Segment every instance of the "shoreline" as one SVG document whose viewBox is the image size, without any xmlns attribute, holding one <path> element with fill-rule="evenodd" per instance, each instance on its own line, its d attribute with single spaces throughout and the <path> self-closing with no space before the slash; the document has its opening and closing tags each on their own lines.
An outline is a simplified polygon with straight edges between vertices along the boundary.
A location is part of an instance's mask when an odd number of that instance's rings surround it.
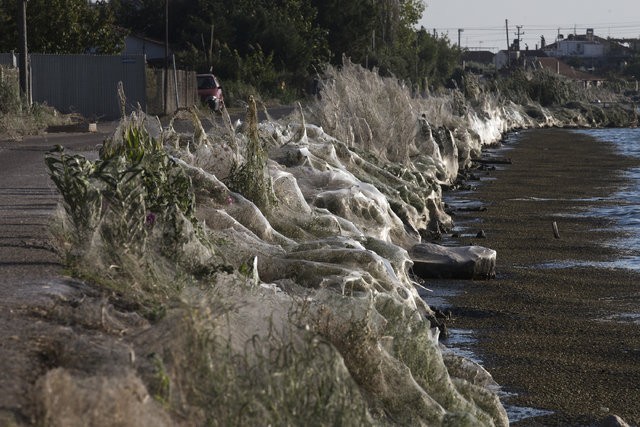
<svg viewBox="0 0 640 427">
<path fill-rule="evenodd" d="M 68 337 L 57 332 L 59 327 L 54 334 L 50 334 L 46 343 L 37 345 L 41 352 L 37 354 L 54 354 L 55 356 L 54 361 L 46 365 L 43 365 L 41 359 L 35 358 L 30 354 L 25 353 L 19 356 L 23 359 L 17 360 L 16 366 L 17 366 L 21 369 L 28 366 L 34 366 L 38 369 L 29 369 L 29 372 L 33 372 L 34 377 L 38 377 L 43 379 L 40 383 L 43 381 L 57 381 L 54 373 L 52 373 L 54 367 L 62 369 L 86 370 L 91 372 L 92 377 L 95 381 L 100 379 L 95 373 L 94 366 L 84 365 L 84 361 L 77 363 L 76 359 L 67 357 L 65 354 L 70 347 L 66 344 L 58 344 L 61 342 L 67 343 Z M 410 386 L 415 386 L 418 391 L 423 393 L 432 392 L 433 382 L 434 379 L 443 379 L 443 387 L 447 387 L 451 393 L 458 393 L 459 391 L 453 388 L 451 380 L 452 379 L 457 380 L 455 384 L 466 384 L 462 381 L 467 381 L 466 377 L 459 377 L 460 373 L 455 371 L 455 368 L 452 372 L 446 371 L 447 367 L 445 363 L 438 358 L 434 359 L 436 362 L 440 361 L 440 363 L 431 365 L 430 371 L 423 371 L 423 365 L 425 360 L 429 360 L 424 356 L 429 356 L 424 354 L 407 360 L 407 366 L 411 372 L 416 374 L 414 378 L 418 378 L 422 383 L 418 384 L 414 379 L 405 383 Z M 497 425 L 506 425 L 507 421 L 506 416 L 498 401 L 496 396 L 491 395 L 491 402 L 481 402 L 473 395 L 467 399 L 462 400 L 462 406 L 452 406 L 447 399 L 442 400 L 442 406 L 439 402 L 433 405 L 436 409 L 433 412 L 432 420 L 439 420 L 445 410 L 451 412 L 451 416 L 455 416 L 455 414 L 460 413 L 460 407 L 469 412 L 470 416 L 475 416 L 472 414 L 478 414 L 478 422 L 482 419 L 488 420 L 490 416 Z M 93 300 L 89 300 L 86 302 L 78 305 L 72 304 L 72 308 L 69 308 L 69 313 L 64 314 L 61 318 L 59 314 L 53 313 L 53 309 L 49 309 L 47 308 L 38 312 L 38 316 L 42 318 L 47 318 L 46 322 L 39 323 L 39 330 L 42 330 L 44 323 L 47 328 L 57 328 L 58 326 L 57 322 L 61 319 L 66 319 L 66 316 L 71 316 L 73 312 L 79 312 L 80 309 L 85 310 L 93 310 L 96 306 L 97 302 Z M 247 324 L 242 322 L 248 322 L 255 326 L 258 331 L 262 333 L 265 332 L 260 330 L 266 323 L 260 320 L 255 313 L 250 310 L 242 314 L 243 318 L 242 321 L 238 320 L 238 324 L 234 326 L 235 327 L 228 326 L 229 330 L 233 330 L 238 331 L 238 340 L 246 339 L 247 337 L 243 335 Z M 133 368 L 136 369 L 137 378 L 145 384 L 149 389 L 151 394 L 155 393 L 154 384 L 153 380 L 147 376 L 149 371 L 145 361 L 145 359 L 136 359 L 140 361 Z M 133 339 L 126 339 L 126 341 L 137 354 L 145 354 L 149 351 L 148 347 L 149 343 L 140 343 Z M 81 300 L 79 296 L 82 292 L 88 292 L 83 287 L 79 286 L 75 287 L 69 284 L 65 287 L 68 288 L 70 293 L 68 297 L 71 299 L 75 298 L 80 301 L 85 301 L 84 296 Z M 94 329 L 89 328 L 83 323 L 79 323 L 73 327 L 76 328 L 76 332 L 80 332 L 79 339 L 85 339 L 83 334 L 87 332 L 94 333 Z M 345 359 L 349 357 L 353 359 L 348 363 L 353 363 L 354 358 L 353 353 L 348 353 L 352 347 L 351 342 L 353 340 L 349 340 L 350 345 L 339 349 L 340 353 Z M 32 343 L 39 338 L 29 336 L 22 342 L 16 345 L 23 349 L 34 347 Z M 327 252 L 328 255 L 334 255 L 330 252 L 337 253 L 345 248 L 336 247 L 332 241 L 326 241 L 329 245 L 329 249 L 321 249 Z M 269 273 L 274 274 L 273 271 L 266 270 L 267 275 L 263 277 L 271 277 L 265 280 L 270 283 L 271 279 L 278 280 L 283 280 L 281 278 L 287 275 L 282 272 L 277 272 L 277 275 L 272 276 L 268 276 Z M 122 357 L 120 367 L 126 366 L 128 370 L 132 367 L 128 366 L 132 363 L 130 353 L 128 353 Z M 430 349 L 432 345 L 436 350 L 438 347 L 437 339 L 428 334 L 424 336 L 431 339 L 424 341 L 429 345 L 425 347 Z M 349 268 L 353 268 L 367 270 L 371 267 L 365 259 L 363 263 L 358 264 L 359 260 L 355 265 L 349 265 Z M 392 408 L 399 415 L 407 412 L 408 407 L 400 405 Z M 109 334 L 110 334 L 108 326 L 101 325 L 100 333 L 106 338 L 110 338 Z M 284 314 L 287 310 L 283 309 L 284 303 L 280 302 L 278 306 L 277 306 L 284 322 L 287 319 Z M 53 414 L 57 413 L 62 409 L 58 404 L 47 409 Z M 175 369 L 182 369 L 186 372 L 190 372 L 191 368 L 193 370 L 192 363 L 184 366 L 180 366 Z M 404 345 L 403 340 L 406 335 L 397 335 L 397 346 Z M 455 143 L 455 140 L 445 139 L 447 140 L 428 141 L 432 143 Z M 365 253 L 365 251 L 357 248 L 349 248 L 347 249 L 358 256 L 360 252 Z M 407 294 L 402 288 L 398 288 L 397 295 L 404 299 Z M 31 321 L 34 315 L 29 312 L 19 315 Z M 394 286 L 399 283 L 388 281 L 390 282 L 385 282 L 385 276 L 381 275 L 379 280 L 383 283 L 388 283 Z M 49 294 L 47 294 L 42 296 L 42 304 L 49 302 L 50 298 Z M 361 384 L 368 384 L 370 383 L 366 377 L 358 377 Z M 487 240 L 475 240 L 475 243 L 490 247 L 492 247 L 486 244 Z M 356 222 L 363 217 L 359 216 L 352 216 L 347 218 L 348 219 Z M 355 297 L 351 302 L 355 303 L 354 307 L 360 307 L 357 305 L 362 303 Z M 104 369 L 112 369 L 113 367 L 110 361 L 103 366 Z M 335 339 L 338 344 L 343 343 L 342 338 L 335 336 L 331 339 Z M 163 325 L 158 323 L 157 327 L 151 328 L 155 331 L 161 330 Z M 354 322 L 353 318 L 348 319 L 349 324 L 356 325 L 359 323 Z M 333 261 L 333 257 L 330 261 L 331 263 L 340 264 L 342 259 Z M 380 381 L 385 382 L 389 380 L 386 376 L 380 377 Z M 380 342 L 387 342 L 385 338 L 389 335 L 381 336 Z M 359 371 L 355 370 L 348 375 L 359 375 Z M 311 255 L 307 261 L 315 262 L 315 258 Z M 323 272 L 319 270 L 314 276 L 322 276 Z M 437 390 L 434 390 L 433 395 L 440 398 Z M 286 165 L 292 169 L 295 169 L 296 165 L 292 165 Z M 235 203 L 242 199 L 240 198 L 231 200 Z M 169 416 L 162 411 L 160 411 L 161 416 Z M 222 202 L 211 199 L 210 202 L 223 203 Z M 216 221 L 206 221 L 210 224 L 216 224 Z M 46 284 L 42 289 L 48 289 L 49 284 Z M 132 325 L 133 330 L 141 325 Z M 113 346 L 117 346 L 116 342 L 108 344 Z M 317 154 L 322 155 L 323 152 L 317 150 Z M 365 173 L 364 176 L 368 176 L 369 179 L 374 178 Z M 7 413 L 6 417 L 14 417 L 9 413 Z M 10 336 L 19 336 L 19 333 L 15 333 Z M 75 402 L 76 399 L 69 399 L 69 402 Z M 30 384 L 32 384 L 37 380 L 33 378 Z M 233 214 L 233 205 L 229 209 Z M 413 286 L 409 281 L 405 282 L 410 286 Z M 325 330 L 324 333 L 327 334 L 332 331 Z M 538 407 L 540 405 L 527 405 L 529 406 Z M 431 410 L 431 408 L 424 408 L 425 411 Z M 19 413 L 22 417 L 22 413 L 16 412 L 16 418 Z M 365 331 L 374 329 L 367 327 Z M 386 347 L 377 346 L 377 348 L 382 349 Z M 93 349 L 87 348 L 83 351 L 88 351 Z M 161 332 L 153 332 L 156 334 L 161 335 Z M 60 352 L 59 348 L 63 348 L 62 354 Z M 381 388 L 386 393 L 387 388 Z M 362 282 L 365 286 L 369 282 Z M 456 311 L 456 318 L 460 314 Z M 399 324 L 404 324 L 404 322 L 400 320 Z M 36 399 L 36 397 L 29 397 L 29 399 Z M 270 310 L 271 315 L 273 315 L 274 311 Z M 4 416 L 5 414 L 0 413 L 0 417 Z M 229 206 L 224 205 L 223 208 L 227 208 Z M 300 277 L 301 281 L 306 278 Z M 564 233 L 564 228 L 561 228 L 562 232 Z M 106 358 L 103 360 L 110 360 L 112 359 Z M 397 379 L 392 375 L 394 381 Z M 269 292 L 264 295 L 271 295 Z M 246 300 L 242 302 L 246 305 Z M 242 328 L 237 327 L 242 324 Z M 433 421 L 430 423 L 435 423 L 438 421 Z M 334 248 L 338 251 L 333 252 Z M 346 371 L 345 373 L 345 379 L 347 376 Z M 351 246 L 357 246 L 355 243 Z M 397 270 L 401 272 L 403 270 L 399 269 Z M 449 377 L 449 372 L 451 375 L 451 379 Z M 176 381 L 180 380 L 179 376 Z M 490 234 L 488 238 L 492 238 Z M 240 278 L 244 281 L 244 277 Z M 182 331 L 179 335 L 183 335 Z M 376 341 L 379 337 L 375 337 Z M 160 345 L 160 341 L 156 344 Z M 376 357 L 375 353 L 372 357 Z M 86 363 L 90 363 L 88 359 Z M 76 380 L 81 381 L 77 377 Z M 469 389 L 474 391 L 477 389 Z M 95 392 L 99 394 L 99 390 Z M 24 399 L 28 399 L 25 395 Z M 149 401 L 153 403 L 153 399 Z M 266 331 L 267 335 L 270 332 Z M 266 265 L 262 263 L 261 266 Z M 124 394 L 123 397 L 127 398 Z M 238 297 L 237 295 L 232 297 Z M 396 331 L 390 331 L 394 333 Z M 174 356 L 168 356 L 171 358 Z M 385 400 L 387 398 L 383 396 Z M 246 296 L 249 297 L 248 293 Z M 119 341 L 120 337 L 117 338 Z"/>
<path fill-rule="evenodd" d="M 522 132 L 516 142 L 506 145 L 513 163 L 493 171 L 479 171 L 486 181 L 468 196 L 482 203 L 486 211 L 458 212 L 454 218 L 455 223 L 472 222 L 467 226 L 472 235 L 481 228 L 486 234 L 486 239 L 463 237 L 455 242 L 460 245 L 477 244 L 497 250 L 496 280 L 450 283 L 461 292 L 448 298 L 453 316 L 448 327 L 473 330 L 479 339 L 476 347 L 485 367 L 503 388 L 518 395 L 509 398 L 509 404 L 553 411 L 551 415 L 521 420 L 517 425 L 590 425 L 614 413 L 632 423 L 640 423 L 640 392 L 637 387 L 640 382 L 640 369 L 637 365 L 640 339 L 640 328 L 634 324 L 602 321 L 609 315 L 621 312 L 623 306 L 638 306 L 640 295 L 632 286 L 640 280 L 639 272 L 592 267 L 540 268 L 542 264 L 576 259 L 595 262 L 615 259 L 621 249 L 600 246 L 599 242 L 613 239 L 617 233 L 609 228 L 607 218 L 572 216 L 578 209 L 598 203 L 627 180 L 619 172 L 640 162 L 615 153 L 611 145 L 569 130 L 546 129 Z M 551 225 L 556 220 L 562 238 L 555 240 Z"/>
</svg>

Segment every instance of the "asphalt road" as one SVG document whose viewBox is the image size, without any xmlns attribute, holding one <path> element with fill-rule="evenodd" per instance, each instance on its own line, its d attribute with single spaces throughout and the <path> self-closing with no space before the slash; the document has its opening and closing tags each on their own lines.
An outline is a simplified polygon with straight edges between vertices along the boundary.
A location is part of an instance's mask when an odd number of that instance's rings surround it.
<svg viewBox="0 0 640 427">
<path fill-rule="evenodd" d="M 59 143 L 69 151 L 95 157 L 96 148 L 115 127 L 113 123 L 100 126 L 97 133 L 53 134 L 27 138 L 18 142 L 0 138 L 0 425 L 31 425 L 34 415 L 32 411 L 32 388 L 37 379 L 48 369 L 42 358 L 43 343 L 65 327 L 47 318 L 43 307 L 50 307 L 55 301 L 68 299 L 81 284 L 65 276 L 63 263 L 54 250 L 49 236 L 50 224 L 60 197 L 48 175 L 44 160 L 46 152 Z"/>
<path fill-rule="evenodd" d="M 50 221 L 59 200 L 59 196 L 55 187 L 48 175 L 44 161 L 45 153 L 58 144 L 64 146 L 67 151 L 90 155 L 112 130 L 115 125 L 110 123 L 98 127 L 98 133 L 52 134 L 27 138 L 20 142 L 0 140 L 0 297 L 8 285 L 61 273 L 62 267 L 60 261 L 53 251 L 48 238 L 48 233 Z"/>
</svg>

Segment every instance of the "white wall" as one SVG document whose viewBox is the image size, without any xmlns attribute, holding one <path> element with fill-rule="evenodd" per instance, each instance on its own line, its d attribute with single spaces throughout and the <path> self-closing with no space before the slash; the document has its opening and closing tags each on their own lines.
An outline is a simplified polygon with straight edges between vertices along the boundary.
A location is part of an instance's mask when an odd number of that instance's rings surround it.
<svg viewBox="0 0 640 427">
<path fill-rule="evenodd" d="M 605 55 L 605 47 L 602 43 L 576 40 L 562 40 L 557 43 L 557 49 L 548 51 L 547 52 L 549 56 L 560 57 L 568 56 L 587 57 L 601 57 Z"/>
</svg>

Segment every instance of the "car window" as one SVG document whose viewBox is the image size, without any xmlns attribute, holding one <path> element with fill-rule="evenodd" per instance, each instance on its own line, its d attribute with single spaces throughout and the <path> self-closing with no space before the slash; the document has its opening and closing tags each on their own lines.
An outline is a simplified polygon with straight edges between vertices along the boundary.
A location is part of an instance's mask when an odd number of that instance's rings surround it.
<svg viewBox="0 0 640 427">
<path fill-rule="evenodd" d="M 214 78 L 209 76 L 204 76 L 202 77 L 198 77 L 197 79 L 198 85 L 198 89 L 212 89 L 218 87 Z"/>
</svg>

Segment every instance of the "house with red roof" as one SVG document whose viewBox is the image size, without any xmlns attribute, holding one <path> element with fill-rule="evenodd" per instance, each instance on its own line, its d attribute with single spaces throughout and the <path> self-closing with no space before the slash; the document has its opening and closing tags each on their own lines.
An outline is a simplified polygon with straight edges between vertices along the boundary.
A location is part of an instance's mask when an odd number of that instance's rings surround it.
<svg viewBox="0 0 640 427">
<path fill-rule="evenodd" d="M 568 78 L 572 80 L 581 82 L 585 87 L 594 86 L 598 86 L 607 79 L 576 69 L 560 59 L 553 57 L 540 57 L 530 63 L 530 66 L 535 68 L 538 67 Z"/>
</svg>

